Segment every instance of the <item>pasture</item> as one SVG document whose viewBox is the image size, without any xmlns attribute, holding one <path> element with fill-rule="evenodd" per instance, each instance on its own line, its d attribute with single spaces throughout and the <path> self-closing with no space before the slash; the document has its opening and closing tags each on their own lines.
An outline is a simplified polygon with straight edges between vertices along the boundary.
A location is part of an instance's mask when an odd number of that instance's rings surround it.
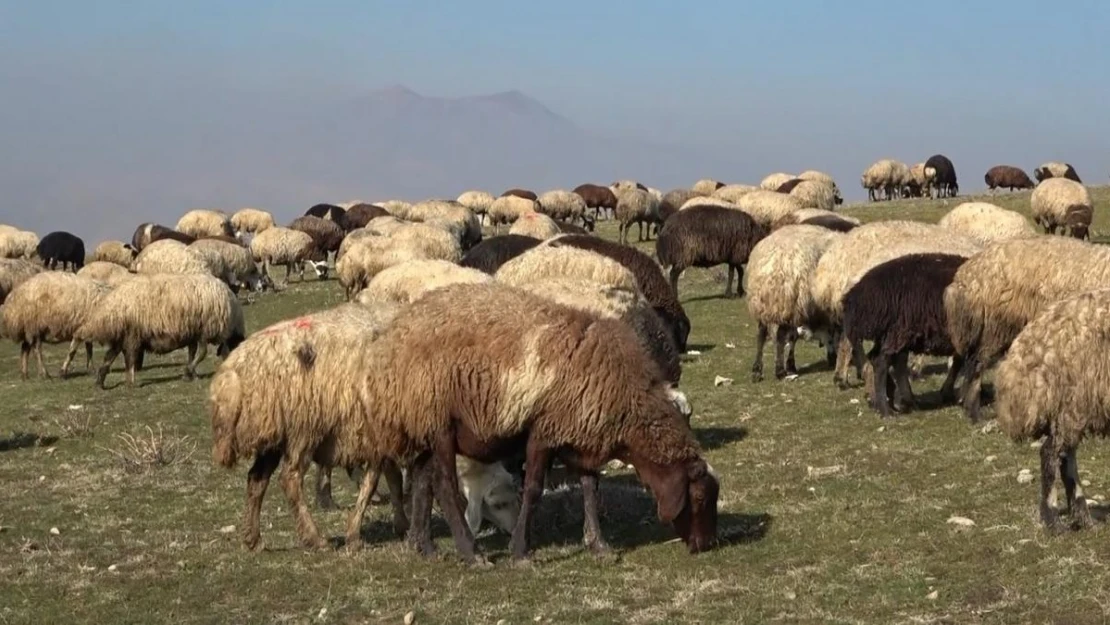
<svg viewBox="0 0 1110 625">
<path fill-rule="evenodd" d="M 508 562 L 505 536 L 485 531 L 479 543 L 495 564 L 485 571 L 459 564 L 444 523 L 436 521 L 439 559 L 423 561 L 392 535 L 388 505 L 373 506 L 363 531 L 367 544 L 361 552 L 301 550 L 279 485 L 272 483 L 263 508 L 262 553 L 244 550 L 240 535 L 246 466 L 227 472 L 211 463 L 209 421 L 203 405 L 209 377 L 219 362 L 212 349 L 194 383 L 180 379 L 185 354 L 148 358 L 136 389 L 125 387 L 119 360 L 104 392 L 96 390 L 81 366 L 70 380 L 19 380 L 17 347 L 6 341 L 0 352 L 0 623 L 399 623 L 412 611 L 418 624 L 433 623 L 1100 623 L 1110 619 L 1110 534 L 1104 526 L 1053 537 L 1043 532 L 1035 514 L 1036 481 L 1018 483 L 1022 468 L 1037 475 L 1038 453 L 986 428 L 973 428 L 957 408 L 927 408 L 883 422 L 867 406 L 861 388 L 838 391 L 816 343 L 798 345 L 799 378 L 750 382 L 755 330 L 742 299 L 722 299 L 724 269 L 687 271 L 681 282 L 682 300 L 693 325 L 681 386 L 694 406 L 693 427 L 721 481 L 719 549 L 693 557 L 655 517 L 654 502 L 628 469 L 610 470 L 602 481 L 602 527 L 619 556 L 600 561 L 582 549 L 582 502 L 575 487 L 546 492 L 537 518 L 536 551 L 532 565 L 517 567 Z M 246 309 L 249 331 L 344 300 L 337 282 L 309 280 L 279 293 L 265 293 Z M 946 200 L 907 200 L 849 207 L 843 211 L 864 220 L 907 218 L 933 222 L 966 197 Z M 1080 448 L 1079 470 L 1095 505 L 1110 494 L 1110 448 L 1092 440 Z M 1110 233 L 1110 187 L 1094 187 L 1096 240 Z M 312 509 L 322 531 L 340 541 L 346 512 Z M 1028 214 L 1028 192 L 982 198 Z M 342 507 L 352 504 L 356 487 L 337 470 L 335 496 Z M 934 402 L 941 375 L 914 382 L 924 403 Z M 47 349 L 48 368 L 56 374 L 65 349 Z M 599 233 L 615 240 L 616 224 L 603 221 Z M 974 526 L 948 522 L 954 516 L 972 520 Z"/>
</svg>

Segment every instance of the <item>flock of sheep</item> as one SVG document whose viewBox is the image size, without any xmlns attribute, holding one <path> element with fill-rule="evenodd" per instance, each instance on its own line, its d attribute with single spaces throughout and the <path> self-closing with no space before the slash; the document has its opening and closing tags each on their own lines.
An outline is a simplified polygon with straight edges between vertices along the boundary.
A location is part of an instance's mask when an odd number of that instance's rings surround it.
<svg viewBox="0 0 1110 625">
<path fill-rule="evenodd" d="M 692 553 L 716 544 L 719 477 L 703 458 L 690 426 L 691 404 L 679 386 L 691 324 L 678 297 L 679 276 L 689 267 L 727 266 L 726 298 L 742 295 L 758 329 L 752 379 L 762 380 L 765 342 L 773 335 L 776 378 L 796 374 L 795 342 L 808 337 L 823 341 L 839 387 L 848 385 L 850 367 L 865 384 L 871 406 L 883 416 L 913 407 L 911 355 L 950 357 L 942 396 L 961 400 L 973 422 L 980 418 L 980 380 L 997 363 L 997 422 L 1018 441 L 1043 436 L 1041 515 L 1046 525 L 1056 526 L 1055 479 L 1061 477 L 1076 522 L 1089 520 L 1075 465 L 1075 449 L 1084 434 L 1110 432 L 1107 370 L 1073 357 L 1110 350 L 1110 290 L 1110 249 L 1085 242 L 1093 214 L 1091 197 L 1070 166 L 1037 168 L 1031 209 L 1041 235 L 1021 215 L 987 203 L 960 203 L 936 225 L 896 220 L 862 223 L 835 211 L 843 200 L 834 179 L 818 171 L 768 176 L 758 187 L 705 180 L 664 193 L 631 180 L 542 193 L 514 188 L 498 196 L 471 190 L 452 200 L 315 205 L 284 228 L 265 210 L 190 210 L 174 227 L 141 223 L 130 240 L 102 242 L 86 265 L 84 242 L 65 231 L 42 236 L 0 225 L 0 319 L 4 335 L 20 345 L 24 380 L 34 351 L 40 375 L 47 376 L 41 344 L 70 342 L 63 378 L 82 343 L 90 369 L 94 343 L 107 347 L 94 381 L 100 388 L 120 353 L 131 384 L 146 354 L 188 349 L 185 377 L 192 378 L 211 344 L 222 359 L 208 389 L 214 460 L 225 468 L 249 461 L 244 542 L 258 548 L 261 502 L 276 468 L 303 545 L 325 546 L 302 492 L 305 473 L 316 464 L 315 499 L 330 507 L 332 469 L 342 467 L 360 486 L 346 532 L 348 546 L 358 546 L 363 515 L 384 474 L 396 528 L 419 553 L 431 554 L 431 507 L 437 502 L 464 560 L 482 562 L 473 537 L 486 520 L 510 534 L 513 558 L 529 557 L 531 518 L 554 460 L 578 474 L 585 506 L 584 544 L 597 554 L 608 550 L 597 516 L 600 468 L 615 458 L 632 466 L 657 500 L 659 519 L 673 527 Z M 243 311 L 252 291 L 286 288 L 294 273 L 325 278 L 332 266 L 348 302 L 246 334 Z M 954 196 L 959 189 L 950 160 L 938 155 L 913 168 L 884 159 L 867 170 L 862 184 L 891 198 L 913 192 Z M 620 243 L 592 235 L 596 221 L 617 219 Z M 656 237 L 654 258 L 626 244 L 634 223 L 640 240 Z M 1008 169 L 992 168 L 993 186 L 1027 186 Z M 483 239 L 483 222 L 499 234 Z"/>
</svg>

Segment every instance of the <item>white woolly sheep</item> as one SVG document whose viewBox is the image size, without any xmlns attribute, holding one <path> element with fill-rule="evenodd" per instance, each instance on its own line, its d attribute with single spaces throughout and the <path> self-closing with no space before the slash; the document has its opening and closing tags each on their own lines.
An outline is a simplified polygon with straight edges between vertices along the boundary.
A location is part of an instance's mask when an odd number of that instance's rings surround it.
<svg viewBox="0 0 1110 625">
<path fill-rule="evenodd" d="M 619 241 L 624 244 L 628 244 L 628 235 L 632 224 L 638 224 L 638 241 L 645 241 L 644 225 L 657 222 L 659 214 L 659 202 L 649 192 L 634 188 L 617 191 L 618 200 L 615 215 L 619 223 Z M 647 236 L 650 240 L 650 228 Z"/>
<path fill-rule="evenodd" d="M 460 194 L 456 200 L 460 204 L 467 208 L 480 218 L 480 222 L 483 222 L 488 211 L 495 199 L 493 195 L 485 191 L 471 190 Z"/>
<path fill-rule="evenodd" d="M 733 202 L 718 198 L 712 197 L 699 197 L 690 198 L 679 207 L 679 211 L 687 210 L 696 206 L 716 206 L 736 210 L 740 210 L 738 206 Z"/>
<path fill-rule="evenodd" d="M 232 286 L 246 285 L 250 290 L 255 291 L 261 290 L 262 286 L 261 276 L 255 263 L 251 252 L 247 247 L 217 239 L 200 239 L 186 247 L 201 257 L 211 267 L 220 267 L 223 273 L 219 277 Z"/>
<path fill-rule="evenodd" d="M 136 275 L 127 268 L 114 263 L 102 261 L 94 261 L 79 269 L 76 275 L 108 284 L 110 286 L 114 286 L 120 282 Z"/>
<path fill-rule="evenodd" d="M 636 279 L 632 272 L 617 261 L 593 252 L 571 247 L 555 247 L 542 245 L 528 251 L 505 263 L 498 270 L 494 278 L 503 283 L 513 285 L 521 285 L 547 278 L 565 278 L 570 277 L 602 284 L 608 286 L 638 292 Z"/>
<path fill-rule="evenodd" d="M 35 351 L 40 376 L 50 378 L 43 361 L 42 344 L 70 341 L 69 353 L 61 367 L 61 377 L 67 377 L 70 365 L 79 343 L 75 334 L 112 289 L 109 285 L 67 272 L 44 272 L 31 277 L 12 291 L 0 313 L 5 335 L 20 345 L 20 370 L 22 379 L 28 379 L 28 361 L 31 350 Z M 86 341 L 86 370 L 91 366 L 92 344 Z"/>
<path fill-rule="evenodd" d="M 457 283 L 475 283 L 488 282 L 494 279 L 489 274 L 442 260 L 413 260 L 386 268 L 372 278 L 367 285 L 359 294 L 357 300 L 361 304 L 372 305 L 382 302 L 401 304 L 408 304 L 434 289 Z"/>
<path fill-rule="evenodd" d="M 275 226 L 275 221 L 272 214 L 266 211 L 254 208 L 242 208 L 233 214 L 230 219 L 230 223 L 235 233 L 235 236 L 241 238 L 245 234 L 257 234 Z"/>
<path fill-rule="evenodd" d="M 39 242 L 39 238 L 35 233 L 28 231 L 13 230 L 15 231 L 0 232 L 0 258 L 11 259 L 33 259 L 36 255 Z"/>
<path fill-rule="evenodd" d="M 1000 241 L 1037 236 L 1037 232 L 1023 215 L 986 202 L 965 202 L 955 207 L 941 218 L 937 225 L 960 232 L 985 246 Z"/>
<path fill-rule="evenodd" d="M 509 234 L 528 236 L 541 240 L 546 240 L 561 234 L 561 230 L 552 218 L 542 213 L 530 212 L 519 216 L 509 230 Z"/>
<path fill-rule="evenodd" d="M 733 204 L 738 204 L 741 198 L 750 193 L 760 189 L 750 185 L 736 184 L 721 187 L 712 193 L 710 197 L 732 203 Z"/>
<path fill-rule="evenodd" d="M 374 205 L 380 206 L 392 215 L 400 219 L 406 219 L 409 208 L 411 208 L 412 204 L 403 200 L 395 200 L 397 199 L 378 202 L 374 202 Z"/>
<path fill-rule="evenodd" d="M 285 282 L 288 283 L 295 264 L 300 268 L 300 280 L 303 282 L 306 264 L 312 267 L 318 278 L 322 279 L 326 278 L 327 266 L 325 254 L 319 250 L 311 236 L 306 233 L 282 227 L 273 227 L 257 234 L 251 241 L 249 248 L 255 262 L 261 263 L 263 276 L 272 281 L 270 270 L 271 265 L 284 265 L 286 269 Z"/>
<path fill-rule="evenodd" d="M 224 269 L 220 264 L 209 264 L 208 260 L 204 258 L 180 242 L 170 239 L 163 239 L 152 243 L 146 246 L 135 259 L 133 265 L 134 271 L 139 274 L 173 273 L 178 274 L 207 274 L 221 279 Z"/>
<path fill-rule="evenodd" d="M 535 201 L 511 195 L 497 198 L 491 205 L 488 212 L 488 217 L 496 232 L 498 232 L 501 225 L 506 224 L 511 225 L 521 215 L 530 212 L 536 212 L 539 204 Z"/>
<path fill-rule="evenodd" d="M 749 214 L 758 224 L 769 229 L 777 220 L 804 207 L 798 198 L 773 191 L 758 190 L 747 194 L 740 198 L 737 203 L 738 208 Z"/>
<path fill-rule="evenodd" d="M 538 197 L 539 211 L 549 216 L 553 219 L 572 223 L 581 222 L 585 227 L 587 224 L 587 206 L 585 200 L 578 194 L 565 190 L 553 190 L 544 193 Z"/>
<path fill-rule="evenodd" d="M 799 200 L 803 208 L 814 208 L 832 211 L 842 201 L 836 188 L 823 181 L 803 179 L 789 191 L 789 195 Z"/>
<path fill-rule="evenodd" d="M 834 191 L 838 191 L 838 187 L 833 177 L 826 173 L 815 170 L 806 170 L 796 176 L 796 178 L 803 180 L 820 182 L 825 184 L 832 188 Z"/>
<path fill-rule="evenodd" d="M 130 244 L 119 241 L 105 241 L 96 246 L 93 256 L 93 261 L 100 261 L 112 263 L 125 268 L 130 268 L 138 252 Z"/>
<path fill-rule="evenodd" d="M 762 179 L 759 185 L 759 189 L 767 191 L 775 191 L 783 184 L 797 177 L 790 174 L 780 172 L 771 174 Z"/>
<path fill-rule="evenodd" d="M 921 162 L 914 165 L 910 168 L 911 190 L 913 194 L 919 196 L 923 195 L 931 199 L 932 197 L 932 190 L 937 173 L 935 168 L 926 166 L 925 162 Z"/>
<path fill-rule="evenodd" d="M 8 295 L 17 287 L 32 276 L 44 271 L 43 265 L 24 259 L 0 259 L 0 304 L 4 303 Z"/>
<path fill-rule="evenodd" d="M 717 190 L 725 186 L 725 183 L 712 179 L 700 179 L 691 186 L 690 190 L 698 195 L 705 196 L 710 196 Z"/>
<path fill-rule="evenodd" d="M 1076 238 L 1088 238 L 1090 225 L 1093 217 L 1093 204 L 1087 188 L 1078 182 L 1062 177 L 1054 177 L 1042 181 L 1033 191 L 1030 199 L 1031 213 L 1036 224 L 1044 228 L 1046 234 L 1055 234 L 1058 228 Z"/>
<path fill-rule="evenodd" d="M 482 237 L 481 226 L 476 215 L 460 203 L 452 201 L 440 200 L 430 200 L 413 205 L 409 210 L 407 219 L 413 222 L 419 222 L 438 227 L 448 232 L 454 236 L 462 249 L 466 250 L 480 242 Z"/>
<path fill-rule="evenodd" d="M 235 236 L 231 225 L 229 217 L 221 211 L 198 209 L 187 212 L 177 223 L 175 230 L 195 238 L 226 236 Z"/>
<path fill-rule="evenodd" d="M 882 191 L 884 195 L 883 199 L 890 200 L 900 197 L 902 187 L 909 177 L 909 168 L 904 163 L 891 159 L 880 159 L 867 168 L 861 177 L 861 186 L 867 190 L 870 202 L 880 200 L 879 191 Z"/>
<path fill-rule="evenodd" d="M 402 229 L 395 237 L 386 237 L 374 236 L 360 239 L 349 247 L 336 265 L 336 277 L 343 286 L 348 302 L 361 292 L 377 274 L 390 267 L 414 260 L 440 259 L 455 262 L 462 257 L 458 253 L 452 258 L 444 258 L 428 253 L 428 248 L 412 238 L 398 238 Z M 455 245 L 454 250 L 458 250 L 457 242 L 444 231 L 440 231 Z M 433 231 L 433 227 L 425 226 Z"/>
</svg>

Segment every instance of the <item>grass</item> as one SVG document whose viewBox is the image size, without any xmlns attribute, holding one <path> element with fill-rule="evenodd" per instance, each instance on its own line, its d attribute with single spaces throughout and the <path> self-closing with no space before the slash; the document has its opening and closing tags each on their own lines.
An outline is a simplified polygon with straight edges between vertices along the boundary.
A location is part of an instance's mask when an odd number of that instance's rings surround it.
<svg viewBox="0 0 1110 625">
<path fill-rule="evenodd" d="M 603 479 L 603 530 L 621 554 L 618 561 L 597 561 L 581 549 L 581 502 L 574 489 L 546 493 L 538 520 L 536 561 L 529 569 L 509 566 L 504 537 L 486 534 L 481 544 L 497 563 L 491 570 L 471 570 L 458 563 L 443 524 L 438 524 L 440 559 L 422 562 L 391 536 L 387 506 L 374 506 L 364 532 L 369 544 L 360 554 L 297 549 L 292 521 L 276 479 L 263 506 L 263 553 L 244 552 L 239 537 L 246 467 L 229 472 L 212 466 L 204 398 L 215 357 L 202 363 L 200 381 L 182 381 L 182 354 L 149 360 L 138 387 L 95 391 L 90 378 L 19 382 L 16 349 L 6 342 L 0 351 L 0 584 L 0 623 L 399 623 L 410 610 L 418 623 L 765 623 L 1101 623 L 1110 618 L 1110 537 L 1105 526 L 1053 538 L 1042 532 L 1035 516 L 1036 483 L 1019 484 L 1015 476 L 1025 467 L 1037 474 L 1037 452 L 971 426 L 956 408 L 924 410 L 883 423 L 861 403 L 861 390 L 836 391 L 816 345 L 801 345 L 797 362 L 810 368 L 794 381 L 749 382 L 754 330 L 742 301 L 719 299 L 725 273 L 720 270 L 690 270 L 681 289 L 694 328 L 682 383 L 696 409 L 693 421 L 708 458 L 721 474 L 721 549 L 692 558 L 654 518 L 654 502 L 625 471 Z M 310 281 L 282 293 L 265 295 L 247 309 L 249 330 L 342 300 L 337 283 Z M 866 220 L 897 217 L 935 221 L 955 203 L 951 201 L 899 201 L 845 209 Z M 1081 471 L 1089 494 L 1110 496 L 1110 449 L 1094 440 L 1081 449 Z M 341 536 L 345 512 L 312 511 L 325 533 Z M 1029 193 L 994 197 L 996 203 L 1027 212 Z M 341 506 L 353 503 L 354 486 L 337 476 L 336 496 Z M 937 376 L 916 384 L 919 394 L 938 388 Z M 1106 213 L 1100 213 L 1094 231 L 1110 234 Z M 972 528 L 946 523 L 953 515 L 973 519 Z M 61 363 L 60 347 L 46 352 L 52 369 Z M 1099 188 L 1095 203 L 1107 206 L 1110 189 Z M 731 385 L 713 386 L 716 375 L 734 379 Z M 603 235 L 616 236 L 612 224 L 602 224 Z M 123 381 L 115 370 L 108 384 Z"/>
</svg>

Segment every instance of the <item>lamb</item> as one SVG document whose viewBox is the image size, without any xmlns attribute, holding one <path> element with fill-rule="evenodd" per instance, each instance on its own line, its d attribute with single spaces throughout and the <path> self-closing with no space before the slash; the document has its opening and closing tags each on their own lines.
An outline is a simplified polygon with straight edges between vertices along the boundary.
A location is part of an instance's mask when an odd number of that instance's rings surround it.
<svg viewBox="0 0 1110 625">
<path fill-rule="evenodd" d="M 784 173 L 774 173 L 763 178 L 759 185 L 759 188 L 766 191 L 774 191 L 780 187 L 784 183 L 797 177 L 790 174 Z"/>
<path fill-rule="evenodd" d="M 459 195 L 456 201 L 471 211 L 474 215 L 478 216 L 480 225 L 484 221 L 485 217 L 488 213 L 490 207 L 495 199 L 490 193 L 483 191 L 472 190 L 474 191 L 467 191 Z"/>
<path fill-rule="evenodd" d="M 539 211 L 558 221 L 566 221 L 572 223 L 581 222 L 586 226 L 589 220 L 586 203 L 580 195 L 569 191 L 561 190 L 552 190 L 538 197 Z"/>
<path fill-rule="evenodd" d="M 738 204 L 743 197 L 759 189 L 750 185 L 734 184 L 722 187 L 713 192 L 710 197 L 728 202 L 734 204 Z"/>
<path fill-rule="evenodd" d="M 311 206 L 304 214 L 307 218 L 308 216 L 320 218 L 334 223 L 339 229 L 344 231 L 348 230 L 346 223 L 346 210 L 333 204 L 322 203 Z"/>
<path fill-rule="evenodd" d="M 50 378 L 43 361 L 42 344 L 71 341 L 68 354 L 61 368 L 61 378 L 67 378 L 70 364 L 74 357 L 79 343 L 75 337 L 77 331 L 104 299 L 111 289 L 108 285 L 85 277 L 62 272 L 44 272 L 33 276 L 12 291 L 0 313 L 5 335 L 20 345 L 20 371 L 22 380 L 28 380 L 28 362 L 31 351 L 35 351 L 40 377 Z M 91 368 L 92 344 L 86 341 L 86 369 Z"/>
<path fill-rule="evenodd" d="M 1082 183 L 1074 168 L 1069 163 L 1055 162 L 1049 162 L 1037 167 L 1034 171 L 1034 176 L 1039 183 L 1051 178 L 1065 178 L 1078 183 Z"/>
<path fill-rule="evenodd" d="M 1023 215 L 985 202 L 965 202 L 955 207 L 941 218 L 937 225 L 960 232 L 985 246 L 996 242 L 1037 236 L 1036 231 Z"/>
<path fill-rule="evenodd" d="M 384 269 L 370 280 L 366 288 L 360 292 L 357 301 L 365 305 L 374 305 L 380 302 L 396 304 L 407 304 L 421 297 L 431 290 L 456 283 L 479 283 L 492 281 L 492 276 L 476 269 L 462 267 L 453 263 L 441 260 L 413 260 Z"/>
<path fill-rule="evenodd" d="M 234 236 L 234 231 L 227 215 L 219 211 L 198 209 L 187 212 L 178 222 L 175 229 L 182 233 L 195 238 L 213 237 L 223 235 Z"/>
<path fill-rule="evenodd" d="M 707 196 L 711 195 L 717 190 L 725 186 L 725 183 L 711 179 L 700 179 L 689 190 L 692 194 L 700 196 Z"/>
<path fill-rule="evenodd" d="M 817 208 L 831 211 L 844 202 L 835 187 L 823 182 L 811 180 L 802 180 L 787 192 L 792 197 L 798 199 L 803 208 Z"/>
<path fill-rule="evenodd" d="M 1018 189 L 1033 189 L 1035 185 L 1026 173 L 1018 167 L 1006 165 L 998 165 L 989 169 L 984 176 L 985 183 L 991 191 L 1002 188 L 1007 188 L 1011 191 Z"/>
<path fill-rule="evenodd" d="M 786 215 L 806 207 L 798 198 L 770 191 L 757 190 L 747 194 L 740 198 L 737 203 L 737 207 L 748 214 L 760 225 L 768 230 L 774 222 Z"/>
<path fill-rule="evenodd" d="M 628 244 L 628 235 L 632 224 L 636 224 L 638 228 L 638 241 L 644 241 L 644 225 L 656 222 L 659 216 L 659 203 L 646 191 L 633 188 L 623 190 L 618 193 L 618 201 L 615 216 L 619 223 L 619 239 L 621 243 Z M 647 236 L 650 240 L 650 228 Z"/>
<path fill-rule="evenodd" d="M 441 200 L 431 200 L 414 205 L 409 209 L 408 219 L 414 222 L 420 222 L 443 229 L 456 238 L 462 250 L 466 250 L 480 242 L 482 238 L 481 226 L 475 214 L 457 202 Z"/>
<path fill-rule="evenodd" d="M 1063 480 L 1068 510 L 1079 527 L 1090 526 L 1090 515 L 1078 474 L 1076 451 L 1080 442 L 1089 435 L 1104 437 L 1110 432 L 1107 416 L 1110 412 L 1109 384 L 1106 378 L 1105 355 L 1110 347 L 1107 340 L 1110 335 L 1110 291 L 1097 289 L 1049 305 L 1018 334 L 1005 358 L 1000 363 L 995 377 L 997 422 L 1000 430 L 1017 442 L 1023 443 L 1044 437 L 1040 447 L 1041 467 L 1041 487 L 1038 499 L 1041 522 L 1050 531 L 1060 530 L 1059 517 L 1053 505 L 1056 499 L 1055 481 L 1058 474 Z M 1076 354 L 1092 354 L 1098 362 L 1094 363 L 1089 358 L 1076 358 Z"/>
<path fill-rule="evenodd" d="M 105 241 L 96 246 L 93 256 L 93 261 L 102 261 L 116 264 L 125 268 L 129 268 L 139 252 L 132 245 L 119 241 Z"/>
<path fill-rule="evenodd" d="M 546 240 L 562 233 L 555 221 L 546 215 L 535 212 L 530 212 L 522 215 L 515 221 L 509 231 L 510 235 L 515 234 L 519 235 L 530 236 L 540 240 Z"/>
<path fill-rule="evenodd" d="M 134 271 L 138 274 L 145 274 L 149 275 L 165 273 L 180 274 L 204 274 L 219 278 L 223 278 L 224 268 L 221 263 L 210 264 L 208 260 L 179 242 L 172 240 L 161 240 L 148 245 L 136 258 L 133 265 Z"/>
<path fill-rule="evenodd" d="M 541 244 L 539 240 L 533 237 L 513 234 L 494 236 L 487 239 L 467 252 L 459 262 L 462 267 L 472 268 L 492 275 L 506 262 Z"/>
<path fill-rule="evenodd" d="M 574 193 L 580 196 L 586 204 L 587 208 L 594 209 L 594 220 L 602 217 L 607 209 L 610 214 L 615 213 L 617 202 L 617 198 L 613 191 L 607 187 L 588 183 L 580 185 L 574 189 Z"/>
<path fill-rule="evenodd" d="M 190 380 L 195 377 L 197 365 L 206 357 L 208 344 L 218 344 L 218 354 L 223 358 L 245 339 L 243 312 L 238 300 L 224 283 L 209 275 L 185 274 L 137 275 L 112 289 L 75 333 L 75 339 L 104 345 L 108 348 L 96 377 L 96 386 L 102 390 L 112 363 L 122 351 L 130 385 L 134 385 L 136 365 L 145 351 L 164 354 L 184 347 L 188 349 L 189 361 L 185 368 L 184 378 Z"/>
<path fill-rule="evenodd" d="M 134 249 L 141 253 L 146 246 L 156 241 L 166 239 L 170 239 L 178 241 L 185 245 L 189 245 L 196 240 L 196 238 L 158 224 L 150 223 L 144 223 L 139 225 L 133 235 L 131 244 Z"/>
<path fill-rule="evenodd" d="M 34 232 L 17 230 L 13 228 L 9 231 L 0 232 L 0 258 L 9 259 L 25 259 L 29 260 L 35 257 L 40 240 Z"/>
<path fill-rule="evenodd" d="M 337 253 L 345 235 L 341 225 L 333 221 L 310 215 L 305 215 L 294 220 L 288 225 L 289 229 L 306 233 L 313 239 L 316 247 L 322 254 Z"/>
<path fill-rule="evenodd" d="M 685 352 L 691 327 L 690 321 L 671 286 L 664 275 L 660 266 L 648 255 L 632 247 L 596 237 L 572 235 L 557 237 L 548 241 L 545 245 L 556 247 L 572 247 L 600 254 L 618 262 L 632 273 L 639 290 L 651 305 L 658 316 L 670 329 L 676 346 L 680 352 Z"/>
<path fill-rule="evenodd" d="M 347 209 L 345 216 L 345 222 L 347 233 L 366 226 L 372 220 L 379 217 L 389 216 L 389 213 L 383 208 L 379 206 L 363 203 L 356 203 Z"/>
<path fill-rule="evenodd" d="M 256 235 L 265 230 L 275 226 L 275 221 L 271 213 L 266 211 L 254 208 L 243 208 L 233 214 L 230 218 L 230 223 L 237 237 L 241 237 L 245 234 L 249 234 Z"/>
<path fill-rule="evenodd" d="M 116 264 L 103 261 L 93 261 L 80 269 L 76 275 L 108 284 L 110 286 L 114 286 L 123 280 L 130 278 L 135 274 L 131 273 L 128 268 Z"/>
<path fill-rule="evenodd" d="M 959 189 L 956 172 L 951 160 L 940 154 L 932 156 L 925 161 L 925 167 L 934 169 L 936 173 L 933 181 L 933 185 L 937 192 L 937 197 L 954 197 L 958 195 Z"/>
<path fill-rule="evenodd" d="M 437 492 L 459 550 L 467 561 L 477 559 L 472 537 L 462 523 L 457 486 L 452 479 L 456 453 L 484 462 L 494 461 L 525 445 L 527 458 L 521 510 L 510 544 L 514 559 L 528 558 L 532 512 L 541 493 L 548 462 L 555 456 L 580 475 L 586 516 L 585 543 L 595 553 L 607 552 L 597 515 L 597 471 L 612 457 L 630 463 L 656 496 L 660 520 L 672 523 L 692 554 L 708 549 L 716 542 L 718 480 L 703 459 L 692 433 L 668 395 L 668 386 L 625 323 L 589 315 L 507 286 L 495 283 L 455 285 L 435 290 L 409 306 L 370 349 L 375 362 L 389 362 L 366 379 L 365 395 L 390 422 L 406 429 L 404 437 L 381 434 L 374 439 L 396 441 L 384 456 L 415 456 L 434 443 L 432 456 L 420 455 L 413 464 L 413 516 L 409 540 L 425 556 L 435 552 L 430 539 L 431 469 L 437 468 Z M 420 449 L 407 441 L 428 441 Z"/>
<path fill-rule="evenodd" d="M 750 316 L 757 324 L 756 350 L 752 368 L 752 381 L 763 380 L 763 352 L 770 328 L 775 328 L 775 377 L 780 379 L 797 373 L 794 356 L 794 347 L 797 336 L 797 328 L 803 326 L 816 331 L 826 330 L 828 325 L 821 316 L 812 296 L 810 283 L 821 255 L 841 234 L 828 229 L 810 225 L 791 225 L 776 230 L 760 241 L 752 248 L 747 267 L 746 280 L 747 304 Z M 833 347 L 830 339 L 827 346 Z"/>
<path fill-rule="evenodd" d="M 36 249 L 37 254 L 47 269 L 54 270 L 60 262 L 64 271 L 67 267 L 74 273 L 84 265 L 85 259 L 85 245 L 82 239 L 71 233 L 57 230 L 46 235 L 40 240 Z"/>
<path fill-rule="evenodd" d="M 671 288 L 678 297 L 678 277 L 687 267 L 711 267 L 720 264 L 727 264 L 727 280 L 724 297 L 732 297 L 733 272 L 737 274 L 738 280 L 736 296 L 742 295 L 743 265 L 747 262 L 751 250 L 767 233 L 767 229 L 746 212 L 714 206 L 696 206 L 681 211 L 669 219 L 662 229 L 656 242 L 656 255 L 662 265 L 669 270 Z"/>
<path fill-rule="evenodd" d="M 294 265 L 300 265 L 300 278 L 303 283 L 306 263 L 312 267 L 318 278 L 323 279 L 327 276 L 326 256 L 316 245 L 312 237 L 304 232 L 281 227 L 272 227 L 258 234 L 252 239 L 249 248 L 255 262 L 262 263 L 262 275 L 271 280 L 270 265 L 285 265 L 286 269 L 285 283 L 289 281 Z"/>
<path fill-rule="evenodd" d="M 790 225 L 812 225 L 839 232 L 847 232 L 861 225 L 860 221 L 856 218 L 826 210 L 808 208 L 799 210 L 784 216 L 772 224 L 772 231 Z"/>
<path fill-rule="evenodd" d="M 1030 199 L 1031 211 L 1035 223 L 1043 228 L 1047 234 L 1055 234 L 1057 229 L 1063 227 L 1064 232 L 1081 239 L 1088 237 L 1091 220 L 1093 216 L 1093 204 L 1087 188 L 1081 184 L 1062 177 L 1054 177 L 1041 182 L 1034 190 Z"/>
<path fill-rule="evenodd" d="M 37 263 L 24 259 L 0 259 L 0 304 L 3 304 L 10 293 L 21 284 L 35 275 L 43 271 L 43 267 Z"/>
<path fill-rule="evenodd" d="M 843 301 L 843 329 L 846 340 L 855 346 L 866 340 L 873 341 L 873 347 L 868 355 L 874 372 L 872 406 L 885 418 L 890 418 L 890 408 L 887 392 L 888 373 L 893 364 L 896 389 L 895 398 L 896 410 L 906 411 L 914 404 L 914 398 L 909 384 L 908 363 L 910 352 L 935 356 L 955 356 L 941 391 L 943 400 L 950 401 L 954 398 L 954 383 L 963 366 L 963 359 L 956 354 L 948 334 L 943 297 L 956 272 L 967 261 L 966 257 L 949 254 L 909 254 L 882 263 L 867 271 L 847 293 Z"/>
<path fill-rule="evenodd" d="M 217 275 L 235 289 L 240 285 L 246 284 L 251 291 L 259 291 L 262 287 L 262 278 L 254 261 L 251 251 L 246 247 L 237 243 L 231 243 L 215 239 L 200 239 L 186 248 L 197 254 L 211 267 L 215 266 L 221 268 L 221 274 Z"/>
<path fill-rule="evenodd" d="M 980 384 L 982 374 L 1000 359 L 1023 328 L 1050 304 L 1087 291 L 1110 287 L 1110 249 L 1063 237 L 1037 237 L 1007 241 L 992 245 L 973 257 L 961 267 L 945 294 L 945 307 L 952 341 L 957 353 L 965 359 L 964 409 L 971 422 L 978 422 L 980 417 Z"/>
<path fill-rule="evenodd" d="M 535 200 L 514 196 L 503 196 L 496 199 L 491 205 L 488 214 L 489 219 L 496 232 L 502 224 L 510 225 L 523 214 L 536 211 L 538 204 Z"/>
</svg>

